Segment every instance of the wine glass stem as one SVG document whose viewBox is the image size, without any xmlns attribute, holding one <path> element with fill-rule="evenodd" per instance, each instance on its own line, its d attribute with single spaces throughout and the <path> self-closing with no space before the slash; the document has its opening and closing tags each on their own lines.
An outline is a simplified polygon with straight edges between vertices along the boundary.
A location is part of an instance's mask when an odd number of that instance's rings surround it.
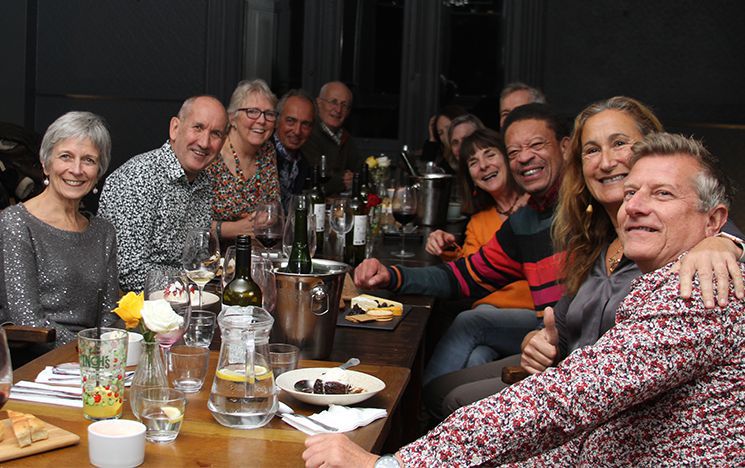
<svg viewBox="0 0 745 468">
<path fill-rule="evenodd" d="M 199 296 L 199 310 L 202 310 L 202 295 L 204 286 L 199 286 L 198 284 Z"/>
<path fill-rule="evenodd" d="M 403 255 L 405 252 L 405 227 L 402 223 L 401 238 L 401 254 Z"/>
</svg>

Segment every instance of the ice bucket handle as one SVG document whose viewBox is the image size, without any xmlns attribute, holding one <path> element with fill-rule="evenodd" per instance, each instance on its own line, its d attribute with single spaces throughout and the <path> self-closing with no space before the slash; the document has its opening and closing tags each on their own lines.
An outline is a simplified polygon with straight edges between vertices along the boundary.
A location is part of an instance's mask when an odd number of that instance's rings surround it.
<svg viewBox="0 0 745 468">
<path fill-rule="evenodd" d="M 310 292 L 311 294 L 311 311 L 317 316 L 322 316 L 329 312 L 329 296 L 324 283 L 320 283 L 313 287 Z M 319 309 L 321 312 L 317 312 Z"/>
</svg>

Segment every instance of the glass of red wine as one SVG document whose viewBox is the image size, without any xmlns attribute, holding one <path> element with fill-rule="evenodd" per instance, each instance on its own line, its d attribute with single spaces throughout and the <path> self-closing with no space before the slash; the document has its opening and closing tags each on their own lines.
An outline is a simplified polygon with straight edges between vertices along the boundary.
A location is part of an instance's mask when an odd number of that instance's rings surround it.
<svg viewBox="0 0 745 468">
<path fill-rule="evenodd" d="M 274 248 L 281 242 L 283 225 L 282 218 L 282 208 L 279 200 L 261 204 L 257 208 L 255 213 L 254 230 L 254 236 L 267 253 L 274 251 Z"/>
<path fill-rule="evenodd" d="M 0 326 L 0 410 L 4 405 L 9 397 L 12 384 L 12 369 L 11 358 L 7 342 L 5 331 Z"/>
<path fill-rule="evenodd" d="M 390 252 L 394 257 L 401 258 L 408 258 L 413 257 L 416 253 L 405 250 L 405 226 L 414 220 L 417 208 L 417 200 L 415 190 L 409 186 L 401 186 L 396 189 L 392 202 L 392 210 L 394 219 L 401 224 L 401 250 Z"/>
</svg>

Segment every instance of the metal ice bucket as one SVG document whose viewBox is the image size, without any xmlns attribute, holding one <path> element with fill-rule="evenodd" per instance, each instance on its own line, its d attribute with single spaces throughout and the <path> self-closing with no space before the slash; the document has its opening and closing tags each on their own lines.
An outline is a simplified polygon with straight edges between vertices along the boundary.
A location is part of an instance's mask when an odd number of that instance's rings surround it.
<svg viewBox="0 0 745 468">
<path fill-rule="evenodd" d="M 332 349 L 344 278 L 350 266 L 334 261 L 312 259 L 312 274 L 295 274 L 282 271 L 284 266 L 275 269 L 277 302 L 274 314 L 275 321 L 270 341 L 294 344 L 300 348 L 300 359 L 324 359 L 328 357 Z"/>
<path fill-rule="evenodd" d="M 415 177 L 416 182 L 415 187 L 417 190 L 417 223 L 421 225 L 430 226 L 444 225 L 446 220 L 453 176 L 449 174 L 440 174 L 432 173 Z"/>
</svg>

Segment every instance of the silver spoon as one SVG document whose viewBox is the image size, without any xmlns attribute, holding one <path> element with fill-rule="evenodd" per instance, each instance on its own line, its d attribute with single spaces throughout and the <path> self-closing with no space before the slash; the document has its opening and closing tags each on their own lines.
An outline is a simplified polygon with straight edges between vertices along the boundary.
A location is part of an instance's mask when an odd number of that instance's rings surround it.
<svg viewBox="0 0 745 468">
<path fill-rule="evenodd" d="M 351 367 L 356 366 L 360 364 L 360 360 L 358 358 L 352 357 L 354 358 L 351 358 L 347 361 L 339 366 L 339 368 L 343 369 L 347 369 Z"/>
</svg>

